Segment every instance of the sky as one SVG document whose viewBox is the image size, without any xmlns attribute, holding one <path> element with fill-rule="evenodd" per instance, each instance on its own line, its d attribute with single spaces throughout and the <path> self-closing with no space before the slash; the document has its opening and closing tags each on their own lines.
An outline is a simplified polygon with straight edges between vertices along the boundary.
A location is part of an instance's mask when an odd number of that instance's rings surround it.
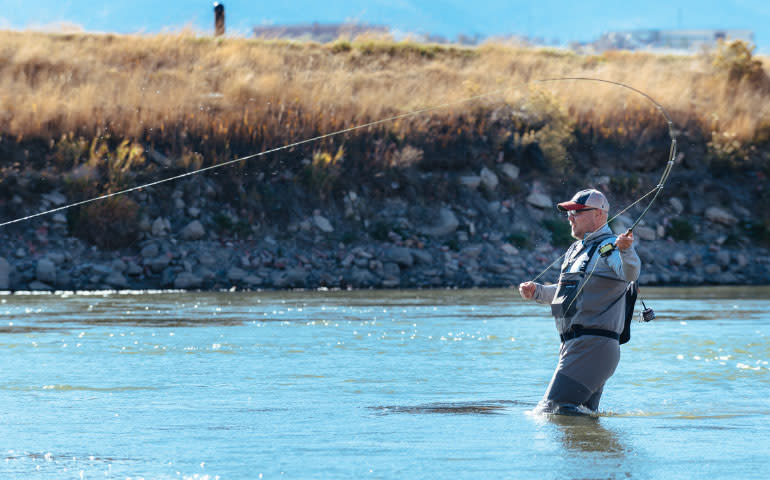
<svg viewBox="0 0 770 480">
<path fill-rule="evenodd" d="M 641 2 L 586 0 L 579 1 L 549 0 L 526 1 L 508 0 L 307 0 L 268 2 L 249 0 L 222 0 L 226 9 L 228 34 L 248 36 L 253 26 L 274 24 L 325 23 L 352 21 L 389 26 L 396 31 L 439 34 L 452 39 L 459 34 L 488 36 L 516 34 L 543 38 L 547 43 L 564 44 L 574 41 L 591 41 L 608 31 L 647 29 L 747 29 L 755 31 L 755 44 L 762 53 L 770 53 L 770 1 L 766 0 L 648 0 Z M 146 33 L 181 30 L 186 27 L 205 33 L 213 30 L 213 1 L 193 0 L 135 0 L 131 1 L 55 0 L 0 0 L 0 29 L 58 29 L 61 24 L 75 26 L 89 32 Z"/>
</svg>

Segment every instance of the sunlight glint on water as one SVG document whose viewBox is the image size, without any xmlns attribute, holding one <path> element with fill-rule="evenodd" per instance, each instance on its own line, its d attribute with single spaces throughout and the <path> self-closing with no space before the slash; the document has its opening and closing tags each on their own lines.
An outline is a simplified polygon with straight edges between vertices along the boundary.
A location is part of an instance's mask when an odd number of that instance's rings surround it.
<svg viewBox="0 0 770 480">
<path fill-rule="evenodd" d="M 770 289 L 643 289 L 646 304 L 655 308 L 658 319 L 650 324 L 634 324 L 632 342 L 622 347 L 621 364 L 606 389 L 598 418 L 548 417 L 531 413 L 552 375 L 559 344 L 545 307 L 521 302 L 514 290 L 378 292 L 200 293 L 9 295 L 0 298 L 0 345 L 4 352 L 0 418 L 0 478 L 260 478 L 364 478 L 507 477 L 562 478 L 566 476 L 660 478 L 676 471 L 702 477 L 759 478 L 770 466 L 770 364 Z"/>
</svg>

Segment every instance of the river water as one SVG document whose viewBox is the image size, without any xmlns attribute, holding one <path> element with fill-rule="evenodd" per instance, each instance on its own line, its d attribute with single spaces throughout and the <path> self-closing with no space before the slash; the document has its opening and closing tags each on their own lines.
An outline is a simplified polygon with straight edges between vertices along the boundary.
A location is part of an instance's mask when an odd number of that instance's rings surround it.
<svg viewBox="0 0 770 480">
<path fill-rule="evenodd" d="M 606 387 L 598 417 L 543 416 L 532 412 L 555 368 L 559 344 L 547 307 L 522 301 L 514 290 L 482 290 L 213 293 L 110 293 L 0 296 L 0 348 L 3 352 L 0 394 L 0 479 L 66 479 L 460 478 L 768 478 L 770 456 L 770 288 L 642 289 L 645 302 L 656 310 L 658 320 L 633 326 L 631 343 L 623 346 L 620 366 Z"/>
</svg>

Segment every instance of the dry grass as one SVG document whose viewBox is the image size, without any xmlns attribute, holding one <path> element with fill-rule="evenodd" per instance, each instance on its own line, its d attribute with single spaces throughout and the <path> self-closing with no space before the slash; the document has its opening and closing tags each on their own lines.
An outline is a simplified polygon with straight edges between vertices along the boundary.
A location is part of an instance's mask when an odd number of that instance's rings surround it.
<svg viewBox="0 0 770 480">
<path fill-rule="evenodd" d="M 727 134 L 743 145 L 753 142 L 765 131 L 770 132 L 770 102 L 766 102 L 767 86 L 732 78 L 706 55 L 681 57 L 615 52 L 586 57 L 558 51 L 527 49 L 491 43 L 473 49 L 427 46 L 369 38 L 323 45 L 260 40 L 203 38 L 188 34 L 137 36 L 0 32 L 0 136 L 16 140 L 58 142 L 63 136 L 93 138 L 109 133 L 111 138 L 153 144 L 180 155 L 196 150 L 207 157 L 251 153 L 415 109 L 461 100 L 469 96 L 504 89 L 503 94 L 471 104 L 463 104 L 383 127 L 399 136 L 427 133 L 433 125 L 473 125 L 506 103 L 517 108 L 531 106 L 533 79 L 563 76 L 596 77 L 626 83 L 650 94 L 671 113 L 677 125 L 706 140 L 714 133 Z M 643 141 L 665 134 L 665 122 L 650 103 L 622 88 L 588 82 L 559 82 L 536 85 L 555 99 L 577 128 L 606 139 Z"/>
</svg>

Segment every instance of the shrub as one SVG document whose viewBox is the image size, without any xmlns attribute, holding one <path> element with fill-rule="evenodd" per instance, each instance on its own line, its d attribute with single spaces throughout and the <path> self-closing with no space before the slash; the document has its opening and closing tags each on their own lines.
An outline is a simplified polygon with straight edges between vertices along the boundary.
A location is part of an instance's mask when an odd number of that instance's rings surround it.
<svg viewBox="0 0 770 480">
<path fill-rule="evenodd" d="M 532 242 L 529 233 L 524 231 L 515 231 L 508 235 L 505 239 L 509 243 L 520 249 L 528 249 L 532 247 Z"/>
<path fill-rule="evenodd" d="M 116 249 L 128 247 L 137 241 L 139 231 L 138 218 L 138 204 L 127 196 L 117 196 L 94 202 L 85 206 L 78 211 L 73 209 L 70 214 L 69 223 L 77 236 L 104 249 Z"/>
<path fill-rule="evenodd" d="M 755 221 L 746 221 L 741 224 L 742 229 L 752 242 L 754 242 L 766 245 L 770 244 L 770 222 L 766 220 L 759 220 Z"/>
<path fill-rule="evenodd" d="M 712 61 L 713 66 L 722 71 L 727 72 L 728 78 L 732 81 L 740 81 L 745 79 L 751 82 L 760 82 L 766 78 L 761 61 L 753 58 L 754 46 L 740 40 L 728 41 L 730 42 L 720 41 Z"/>
<path fill-rule="evenodd" d="M 696 233 L 694 228 L 688 220 L 675 218 L 671 222 L 667 230 L 668 235 L 675 240 L 680 241 L 689 241 L 695 238 Z"/>
<path fill-rule="evenodd" d="M 545 219 L 542 223 L 545 228 L 551 233 L 551 243 L 555 246 L 569 246 L 574 240 L 571 235 L 571 228 L 568 222 L 561 219 Z"/>
</svg>

